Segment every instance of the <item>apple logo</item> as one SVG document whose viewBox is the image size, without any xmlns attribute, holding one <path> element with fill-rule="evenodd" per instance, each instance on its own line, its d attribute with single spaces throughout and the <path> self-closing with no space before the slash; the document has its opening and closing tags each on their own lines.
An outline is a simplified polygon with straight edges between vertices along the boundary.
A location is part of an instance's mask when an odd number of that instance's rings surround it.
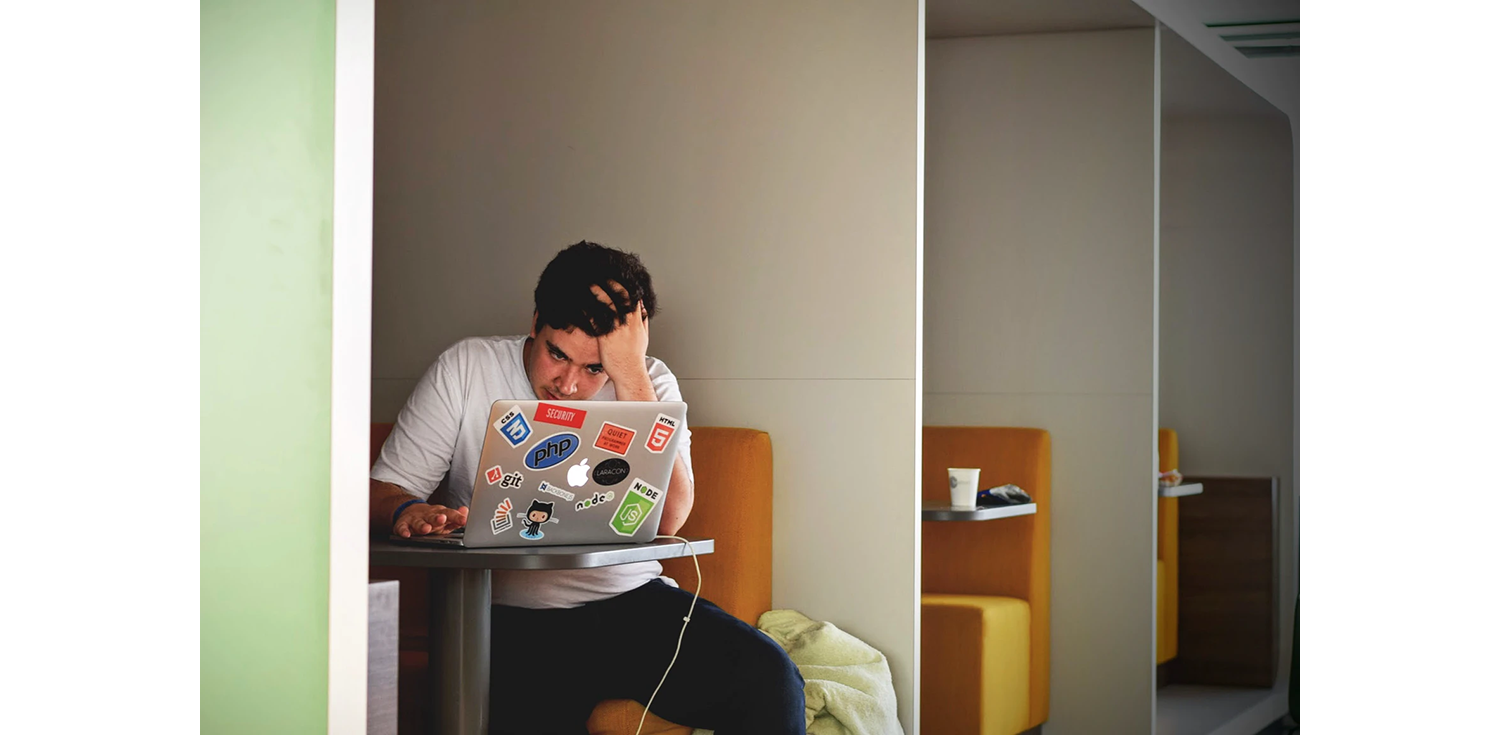
<svg viewBox="0 0 1500 735">
<path fill-rule="evenodd" d="M 588 459 L 586 458 L 578 465 L 570 468 L 567 476 L 567 480 L 570 487 L 581 487 L 587 483 L 589 474 Z"/>
</svg>

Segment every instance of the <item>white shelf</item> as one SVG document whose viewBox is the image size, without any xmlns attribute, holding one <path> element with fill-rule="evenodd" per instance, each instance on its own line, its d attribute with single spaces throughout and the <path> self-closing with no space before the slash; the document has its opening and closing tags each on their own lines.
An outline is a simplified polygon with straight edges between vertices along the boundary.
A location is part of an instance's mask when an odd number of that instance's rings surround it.
<svg viewBox="0 0 1500 735">
<path fill-rule="evenodd" d="M 956 508 L 950 504 L 938 502 L 924 502 L 922 506 L 922 521 L 979 521 L 1034 514 L 1036 513 L 1036 503 L 1031 503 L 1005 506 L 968 508 Z"/>
<path fill-rule="evenodd" d="M 1201 494 L 1204 492 L 1202 483 L 1195 483 L 1191 484 L 1184 484 L 1173 487 L 1159 488 L 1159 497 L 1181 497 Z"/>
</svg>

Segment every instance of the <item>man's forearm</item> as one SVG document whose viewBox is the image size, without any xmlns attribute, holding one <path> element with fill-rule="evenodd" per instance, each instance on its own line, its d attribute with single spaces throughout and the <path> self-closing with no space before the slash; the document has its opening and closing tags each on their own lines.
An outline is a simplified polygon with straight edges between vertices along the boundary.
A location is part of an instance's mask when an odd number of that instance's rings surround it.
<svg viewBox="0 0 1500 735">
<path fill-rule="evenodd" d="M 372 479 L 371 483 L 370 508 L 370 526 L 373 533 L 389 533 L 392 527 L 392 519 L 396 509 L 407 500 L 415 499 L 415 496 L 396 485 Z"/>
</svg>

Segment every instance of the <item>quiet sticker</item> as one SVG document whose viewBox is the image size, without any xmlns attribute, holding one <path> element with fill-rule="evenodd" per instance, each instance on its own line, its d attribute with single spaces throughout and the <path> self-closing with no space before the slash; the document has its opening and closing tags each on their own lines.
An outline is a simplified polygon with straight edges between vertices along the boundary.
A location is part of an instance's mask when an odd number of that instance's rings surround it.
<svg viewBox="0 0 1500 735">
<path fill-rule="evenodd" d="M 540 484 L 538 490 L 543 493 L 553 495 L 561 498 L 565 501 L 572 502 L 575 498 L 575 494 L 559 487 L 552 485 L 543 479 Z"/>
<path fill-rule="evenodd" d="M 516 447 L 528 439 L 533 431 L 518 406 L 513 406 L 492 425 L 500 435 L 505 438 L 511 447 Z"/>
<path fill-rule="evenodd" d="M 645 444 L 648 451 L 658 454 L 662 453 L 678 427 L 678 421 L 664 414 L 659 414 L 649 434 Z"/>
<path fill-rule="evenodd" d="M 636 477 L 609 524 L 619 536 L 633 536 L 639 529 L 662 497 L 661 491 Z"/>
<path fill-rule="evenodd" d="M 573 409 L 540 402 L 534 415 L 534 421 L 560 425 L 578 429 L 582 428 L 587 412 L 579 409 Z"/>
<path fill-rule="evenodd" d="M 513 507 L 510 498 L 506 498 L 499 505 L 491 522 L 492 534 L 497 535 L 509 529 L 513 526 L 513 522 L 509 514 Z"/>
<path fill-rule="evenodd" d="M 503 469 L 498 465 L 486 470 L 485 477 L 489 485 L 493 485 L 500 481 L 504 476 Z"/>
<path fill-rule="evenodd" d="M 594 444 L 595 447 L 621 456 L 625 456 L 636 432 L 631 429 L 605 421 L 602 426 Z"/>
</svg>

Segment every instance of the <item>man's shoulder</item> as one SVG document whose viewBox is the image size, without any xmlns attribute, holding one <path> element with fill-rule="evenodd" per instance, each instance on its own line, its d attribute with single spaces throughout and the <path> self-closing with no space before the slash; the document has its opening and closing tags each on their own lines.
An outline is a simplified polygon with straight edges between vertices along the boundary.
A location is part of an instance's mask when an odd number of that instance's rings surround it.
<svg viewBox="0 0 1500 735">
<path fill-rule="evenodd" d="M 464 362 L 476 357 L 488 358 L 511 351 L 519 350 L 525 339 L 524 335 L 517 336 L 474 336 L 463 338 L 446 348 L 439 356 L 440 361 Z"/>
</svg>

